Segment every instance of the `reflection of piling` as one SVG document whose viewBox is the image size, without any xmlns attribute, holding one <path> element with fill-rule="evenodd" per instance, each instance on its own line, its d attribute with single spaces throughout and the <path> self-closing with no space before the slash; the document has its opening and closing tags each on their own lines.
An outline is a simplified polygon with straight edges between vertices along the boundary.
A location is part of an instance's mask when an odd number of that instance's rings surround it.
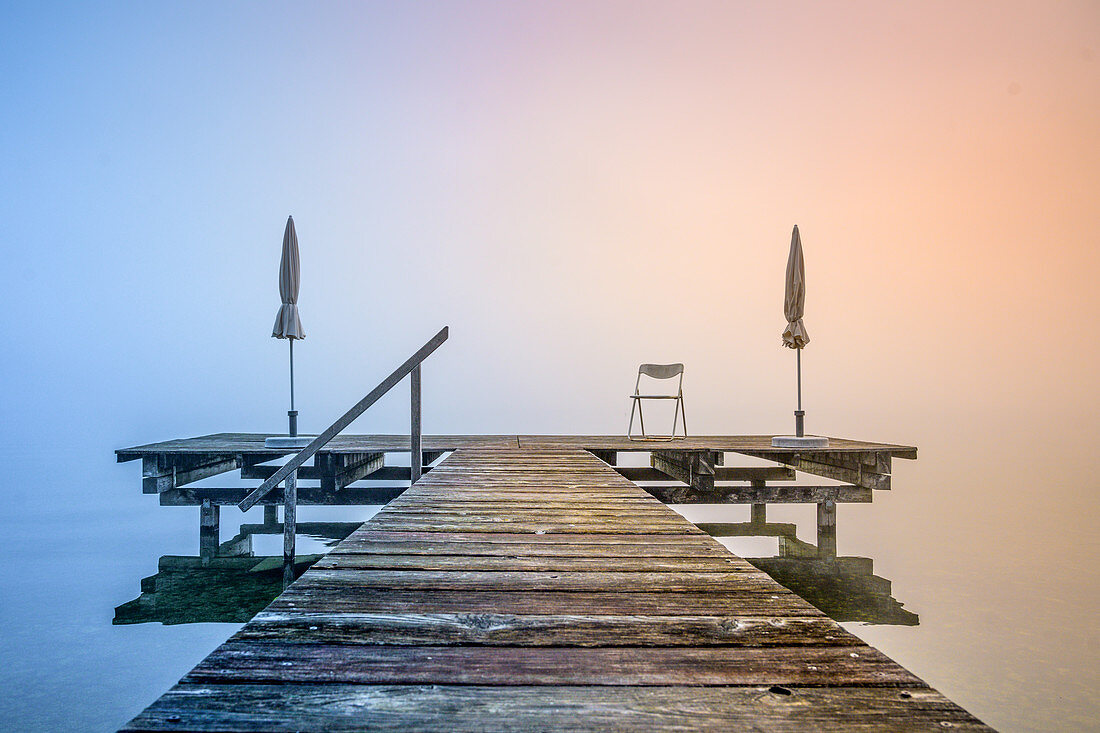
<svg viewBox="0 0 1100 733">
<path fill-rule="evenodd" d="M 817 504 L 817 536 L 818 556 L 822 559 L 835 559 L 837 555 L 836 534 L 836 505 L 834 501 L 826 501 Z"/>
<path fill-rule="evenodd" d="M 200 507 L 200 522 L 199 545 L 201 564 L 206 567 L 212 558 L 217 555 L 220 538 L 220 507 L 209 500 L 204 500 Z"/>
<path fill-rule="evenodd" d="M 762 524 L 766 523 L 766 503 L 752 503 L 750 511 L 750 519 L 753 524 Z M 765 481 L 761 480 L 751 480 L 750 485 L 753 489 L 762 490 L 765 488 Z"/>
</svg>

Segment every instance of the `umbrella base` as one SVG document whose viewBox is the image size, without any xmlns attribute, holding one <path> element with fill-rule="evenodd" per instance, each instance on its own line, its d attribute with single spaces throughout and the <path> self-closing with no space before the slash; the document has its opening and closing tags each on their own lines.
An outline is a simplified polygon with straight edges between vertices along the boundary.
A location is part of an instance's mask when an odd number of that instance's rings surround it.
<svg viewBox="0 0 1100 733">
<path fill-rule="evenodd" d="M 776 436 L 772 438 L 771 443 L 773 447 L 790 448 L 821 448 L 828 447 L 829 441 L 827 437 L 817 436 Z"/>
<path fill-rule="evenodd" d="M 273 436 L 265 439 L 265 448 L 304 448 L 314 440 L 316 436 Z"/>
</svg>

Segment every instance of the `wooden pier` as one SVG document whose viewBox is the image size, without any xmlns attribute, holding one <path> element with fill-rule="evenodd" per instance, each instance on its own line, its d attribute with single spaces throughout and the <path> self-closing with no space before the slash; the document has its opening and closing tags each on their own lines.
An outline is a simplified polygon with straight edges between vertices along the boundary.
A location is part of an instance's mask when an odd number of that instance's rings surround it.
<svg viewBox="0 0 1100 733">
<path fill-rule="evenodd" d="M 654 497 L 666 490 L 685 500 L 799 500 L 819 503 L 819 534 L 839 500 L 869 500 L 870 491 L 889 488 L 890 457 L 916 457 L 914 448 L 836 440 L 827 452 L 773 450 L 764 437 L 690 439 L 658 447 L 620 439 L 510 437 L 450 439 L 426 436 L 418 452 L 429 471 L 410 488 L 396 491 L 386 505 L 132 722 L 124 730 L 250 731 L 369 730 L 465 731 L 600 730 L 988 730 L 981 722 L 723 546 Z M 212 436 L 120 451 L 119 459 L 143 458 L 153 491 L 209 507 L 240 499 L 242 490 L 188 488 L 179 481 L 231 466 L 262 474 L 263 443 L 243 436 Z M 316 455 L 316 477 L 336 504 L 363 464 L 374 466 L 359 478 L 386 468 L 372 453 L 410 451 L 409 439 L 344 435 Z M 815 472 L 845 484 L 783 491 L 767 482 L 793 479 L 792 469 Z M 777 463 L 738 474 L 721 471 L 725 452 L 770 457 Z M 652 472 L 614 465 L 616 452 L 650 450 Z M 726 491 L 723 482 L 745 480 L 745 488 Z M 668 486 L 647 491 L 632 479 Z"/>
<path fill-rule="evenodd" d="M 871 502 L 875 492 L 890 489 L 893 458 L 916 459 L 916 447 L 834 438 L 827 449 L 773 448 L 770 436 L 695 436 L 673 442 L 631 440 L 622 436 L 426 435 L 421 438 L 420 472 L 431 472 L 433 464 L 454 450 L 511 449 L 549 450 L 580 449 L 597 456 L 658 500 L 669 503 L 752 504 L 754 520 L 763 521 L 768 503 L 812 503 L 818 506 L 818 545 L 824 554 L 835 553 L 835 521 L 837 504 Z M 144 492 L 157 495 L 162 506 L 200 506 L 200 555 L 208 560 L 217 554 L 221 506 L 239 504 L 252 489 L 242 486 L 210 485 L 208 480 L 238 471 L 242 479 L 270 479 L 278 469 L 277 463 L 294 451 L 267 448 L 263 434 L 221 433 L 116 450 L 118 462 L 142 460 Z M 410 484 L 411 465 L 390 465 L 394 455 L 412 456 L 410 435 L 337 435 L 297 470 L 298 479 L 315 483 L 295 486 L 297 505 L 383 505 L 401 495 Z M 275 488 L 256 502 L 265 506 L 267 522 L 275 522 L 276 507 L 284 503 L 283 489 Z M 740 455 L 773 462 L 769 465 L 726 465 L 726 457 Z M 618 465 L 621 456 L 640 453 L 648 456 L 650 466 Z M 795 483 L 798 472 L 825 479 L 825 483 Z"/>
</svg>

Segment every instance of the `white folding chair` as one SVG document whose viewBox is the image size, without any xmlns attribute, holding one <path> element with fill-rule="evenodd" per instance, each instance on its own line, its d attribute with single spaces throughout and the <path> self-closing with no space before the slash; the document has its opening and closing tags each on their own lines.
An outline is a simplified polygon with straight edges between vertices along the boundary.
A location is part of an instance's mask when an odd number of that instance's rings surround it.
<svg viewBox="0 0 1100 733">
<path fill-rule="evenodd" d="M 630 396 L 632 405 L 628 436 L 632 440 L 661 440 L 668 441 L 685 438 L 687 435 L 682 386 L 684 367 L 683 363 L 663 364 L 643 364 L 639 367 L 634 394 Z M 650 436 L 646 434 L 642 406 L 644 400 L 676 400 L 672 430 L 669 435 Z M 679 383 L 675 394 L 640 394 L 640 383 L 642 376 L 658 380 L 663 380 L 679 377 Z M 635 412 L 637 412 L 642 435 L 636 437 L 633 433 L 633 424 Z M 681 416 L 683 420 L 683 435 L 677 437 L 676 432 L 677 421 Z"/>
</svg>

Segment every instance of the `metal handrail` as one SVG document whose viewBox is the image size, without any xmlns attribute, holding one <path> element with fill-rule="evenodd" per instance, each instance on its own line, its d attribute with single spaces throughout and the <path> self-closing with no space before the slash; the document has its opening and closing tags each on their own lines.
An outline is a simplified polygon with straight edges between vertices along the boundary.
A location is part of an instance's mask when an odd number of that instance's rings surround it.
<svg viewBox="0 0 1100 733">
<path fill-rule="evenodd" d="M 407 375 L 419 370 L 420 364 L 448 338 L 449 327 L 444 327 L 437 334 L 355 405 L 306 446 L 256 489 L 246 496 L 237 506 L 243 511 L 253 507 L 257 502 L 294 472 Z M 419 379 L 414 378 L 414 409 L 419 406 Z M 414 415 L 413 432 L 419 433 L 419 417 Z M 411 447 L 420 442 L 419 435 L 411 435 Z M 421 461 L 414 454 L 412 464 L 418 467 Z M 412 477 L 416 480 L 418 471 L 413 470 Z"/>
</svg>

